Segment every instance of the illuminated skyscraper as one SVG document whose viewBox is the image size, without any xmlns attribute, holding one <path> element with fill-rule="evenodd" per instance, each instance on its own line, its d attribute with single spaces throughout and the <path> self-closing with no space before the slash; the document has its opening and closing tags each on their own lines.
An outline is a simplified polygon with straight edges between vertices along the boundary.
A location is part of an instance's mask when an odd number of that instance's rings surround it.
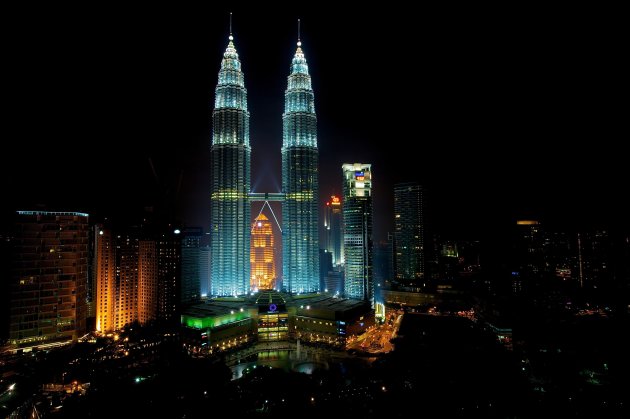
<svg viewBox="0 0 630 419">
<path fill-rule="evenodd" d="M 75 340 L 84 335 L 86 331 L 86 288 L 88 276 L 88 215 L 83 213 L 68 212 L 18 211 L 14 234 L 12 277 L 10 292 L 10 321 L 9 342 L 19 348 Z"/>
<path fill-rule="evenodd" d="M 100 332 L 109 332 L 121 329 L 133 322 L 137 321 L 143 324 L 156 319 L 158 304 L 158 257 L 157 242 L 152 239 L 140 239 L 138 231 L 116 234 L 109 229 L 102 226 L 97 226 L 99 231 L 96 237 L 95 253 L 96 291 L 96 330 Z"/>
<path fill-rule="evenodd" d="M 129 324 L 137 320 L 138 316 L 137 302 L 138 302 L 138 279 L 139 246 L 138 239 L 130 235 L 116 236 L 115 254 L 116 266 L 114 314 L 114 321 L 115 329 L 120 329 Z"/>
<path fill-rule="evenodd" d="M 394 265 L 396 278 L 400 280 L 412 280 L 422 278 L 424 274 L 424 245 L 423 236 L 424 232 L 422 204 L 423 200 L 422 187 L 416 183 L 403 183 L 394 185 Z"/>
<path fill-rule="evenodd" d="M 96 298 L 96 331 L 103 332 L 111 331 L 116 329 L 115 320 L 116 270 L 115 247 L 111 230 L 107 229 L 101 228 L 95 238 L 95 252 Z"/>
<path fill-rule="evenodd" d="M 325 249 L 332 254 L 332 262 L 333 266 L 338 266 L 343 264 L 343 251 L 342 228 L 342 218 L 341 201 L 339 197 L 333 195 L 326 203 L 324 224 L 326 241 L 325 245 Z"/>
<path fill-rule="evenodd" d="M 275 271 L 275 249 L 274 236 L 271 223 L 267 217 L 261 213 L 255 220 L 252 227 L 251 240 L 251 252 L 250 256 L 251 270 L 251 281 L 250 285 L 251 289 L 265 290 L 274 288 L 276 276 Z"/>
<path fill-rule="evenodd" d="M 313 90 L 306 60 L 299 39 L 296 52 L 292 61 L 287 90 L 285 92 L 285 110 L 283 116 L 283 137 L 282 160 L 283 191 L 285 195 L 285 201 L 283 205 L 283 288 L 292 293 L 319 291 L 318 185 L 318 159 L 316 121 Z"/>
<path fill-rule="evenodd" d="M 372 216 L 372 177 L 370 164 L 353 163 L 355 164 L 342 164 L 343 176 L 343 195 L 342 204 L 344 233 L 345 271 L 344 288 L 346 297 L 374 302 L 373 263 Z"/>
<path fill-rule="evenodd" d="M 211 212 L 211 295 L 240 295 L 249 292 L 250 272 L 250 207 L 248 195 L 250 191 L 250 157 L 251 151 L 249 143 L 249 113 L 247 109 L 247 93 L 240 61 L 230 33 L 228 47 L 224 53 L 219 74 L 213 114 L 213 135 L 211 151 L 212 169 Z"/>
</svg>

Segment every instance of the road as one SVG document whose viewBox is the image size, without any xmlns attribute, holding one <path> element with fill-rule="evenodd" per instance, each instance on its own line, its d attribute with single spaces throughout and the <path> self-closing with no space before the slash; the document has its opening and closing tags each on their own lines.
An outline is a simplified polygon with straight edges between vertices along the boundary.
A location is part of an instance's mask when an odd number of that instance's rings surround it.
<svg viewBox="0 0 630 419">
<path fill-rule="evenodd" d="M 394 346 L 390 340 L 396 337 L 399 329 L 403 314 L 401 311 L 393 311 L 387 315 L 384 323 L 371 328 L 355 340 L 348 344 L 348 348 L 370 353 L 387 353 L 393 350 Z"/>
</svg>

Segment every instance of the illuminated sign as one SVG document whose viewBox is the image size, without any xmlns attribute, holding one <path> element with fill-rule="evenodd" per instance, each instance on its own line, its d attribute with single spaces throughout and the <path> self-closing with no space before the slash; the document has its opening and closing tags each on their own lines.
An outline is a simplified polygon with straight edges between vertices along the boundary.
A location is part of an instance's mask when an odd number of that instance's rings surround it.
<svg viewBox="0 0 630 419">
<path fill-rule="evenodd" d="M 272 303 L 272 304 L 269 305 L 269 311 L 272 312 L 276 312 L 277 310 L 277 305 Z"/>
<path fill-rule="evenodd" d="M 355 179 L 357 180 L 361 180 L 361 181 L 365 179 L 365 175 L 363 171 L 356 171 L 355 174 Z"/>
<path fill-rule="evenodd" d="M 340 198 L 336 196 L 332 195 L 334 196 L 331 196 L 332 204 L 333 205 L 340 205 Z"/>
</svg>

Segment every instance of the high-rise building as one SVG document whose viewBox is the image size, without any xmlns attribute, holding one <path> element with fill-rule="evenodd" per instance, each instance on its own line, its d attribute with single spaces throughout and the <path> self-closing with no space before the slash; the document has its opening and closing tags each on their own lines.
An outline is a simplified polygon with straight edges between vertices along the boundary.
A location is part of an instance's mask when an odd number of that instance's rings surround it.
<svg viewBox="0 0 630 419">
<path fill-rule="evenodd" d="M 127 325 L 136 321 L 144 324 L 157 318 L 158 288 L 158 259 L 157 242 L 150 238 L 141 238 L 141 234 L 134 230 L 118 234 L 114 234 L 111 229 L 101 226 L 97 226 L 98 230 L 95 247 L 96 299 L 96 330 L 100 332 L 110 332 L 121 329 Z"/>
<path fill-rule="evenodd" d="M 324 282 L 324 289 L 328 292 L 334 294 L 344 294 L 344 272 L 339 267 L 327 272 L 326 278 Z"/>
<path fill-rule="evenodd" d="M 373 260 L 372 215 L 372 178 L 371 165 L 358 163 L 350 164 L 342 164 L 343 176 L 343 196 L 342 201 L 345 266 L 344 288 L 346 297 L 374 302 Z"/>
<path fill-rule="evenodd" d="M 394 185 L 394 263 L 396 280 L 414 280 L 424 277 L 424 242 L 423 237 L 424 233 L 423 216 L 423 198 L 422 187 L 417 183 L 402 183 Z"/>
<path fill-rule="evenodd" d="M 101 227 L 96 237 L 95 253 L 96 291 L 96 330 L 100 332 L 108 332 L 116 329 L 115 320 L 116 282 L 116 271 L 115 246 L 111 230 L 105 229 Z"/>
<path fill-rule="evenodd" d="M 543 273 L 545 269 L 545 264 L 543 248 L 544 238 L 542 227 L 539 221 L 533 220 L 518 220 L 516 223 L 516 228 L 513 245 L 514 247 L 512 254 L 512 289 L 514 293 L 520 293 L 535 286 Z"/>
<path fill-rule="evenodd" d="M 325 244 L 325 249 L 332 254 L 332 262 L 333 266 L 338 266 L 343 264 L 343 251 L 342 228 L 342 220 L 341 201 L 338 196 L 332 195 L 326 203 L 324 222 L 325 234 L 326 241 Z"/>
<path fill-rule="evenodd" d="M 157 318 L 157 304 L 159 280 L 158 279 L 158 254 L 156 241 L 152 239 L 141 239 L 138 243 L 138 293 L 137 297 L 138 313 L 137 319 L 141 324 L 145 324 Z"/>
<path fill-rule="evenodd" d="M 314 96 L 307 63 L 299 39 L 296 52 L 292 61 L 285 97 L 285 108 L 283 116 L 282 181 L 285 198 L 283 206 L 283 288 L 292 293 L 319 291 L 318 183 L 318 155 Z"/>
<path fill-rule="evenodd" d="M 168 322 L 172 322 L 178 320 L 179 300 L 179 292 L 181 269 L 181 245 L 180 230 L 176 229 L 162 233 L 157 242 L 158 287 L 157 298 L 158 302 L 157 307 L 157 318 Z"/>
<path fill-rule="evenodd" d="M 116 235 L 115 246 L 116 274 L 115 281 L 114 325 L 116 329 L 120 329 L 129 324 L 137 320 L 138 316 L 137 300 L 138 280 L 139 245 L 137 236 L 130 234 Z"/>
<path fill-rule="evenodd" d="M 614 274 L 613 270 L 614 264 L 612 257 L 614 253 L 612 240 L 609 234 L 606 230 L 596 230 L 592 231 L 582 232 L 577 235 L 577 261 L 575 269 L 578 282 L 580 288 L 599 289 L 608 289 L 612 288 Z"/>
<path fill-rule="evenodd" d="M 88 277 L 86 287 L 86 297 L 87 327 L 88 331 L 94 330 L 94 322 L 96 315 L 96 261 L 97 239 L 99 230 L 98 226 L 91 226 L 89 230 L 88 247 Z"/>
<path fill-rule="evenodd" d="M 375 242 L 373 245 L 373 273 L 375 282 L 378 283 L 385 284 L 386 281 L 390 281 L 393 277 L 394 268 L 393 267 L 393 243 L 392 234 L 388 234 L 388 238 L 379 242 Z"/>
<path fill-rule="evenodd" d="M 200 270 L 201 266 L 200 261 L 200 245 L 203 232 L 201 228 L 198 227 L 194 228 L 187 228 L 182 231 L 181 252 L 181 275 L 180 302 L 183 304 L 190 304 L 196 302 L 200 299 L 201 285 L 201 281 Z"/>
<path fill-rule="evenodd" d="M 9 334 L 10 300 L 11 280 L 0 280 L 0 341 L 7 341 Z M 11 270 L 12 253 L 13 235 L 8 230 L 4 231 L 0 230 L 0 278 L 11 278 L 12 275 Z"/>
<path fill-rule="evenodd" d="M 267 290 L 274 289 L 276 285 L 275 260 L 275 248 L 274 235 L 271 223 L 267 217 L 261 213 L 256 217 L 252 226 L 251 239 L 251 251 L 250 255 L 251 277 L 250 288 L 253 290 Z"/>
<path fill-rule="evenodd" d="M 199 257 L 200 287 L 201 297 L 207 297 L 210 292 L 211 287 L 210 283 L 211 263 L 211 252 L 209 246 L 204 246 L 200 248 Z"/>
<path fill-rule="evenodd" d="M 9 342 L 19 348 L 76 340 L 86 333 L 86 289 L 88 270 L 88 214 L 74 212 L 17 211 L 13 241 L 13 260 L 10 296 L 10 319 Z"/>
<path fill-rule="evenodd" d="M 211 151 L 212 169 L 211 212 L 211 295 L 239 295 L 249 292 L 250 272 L 250 207 L 248 194 L 250 190 L 250 157 L 251 151 L 249 141 L 249 113 L 247 107 L 247 93 L 240 61 L 230 33 L 228 47 L 223 56 L 216 89 L 213 116 L 213 135 Z"/>
<path fill-rule="evenodd" d="M 325 284 L 328 272 L 333 270 L 332 258 L 332 254 L 325 249 L 320 249 L 319 254 L 319 262 L 320 272 L 319 276 L 320 280 L 320 289 L 324 290 L 327 288 Z"/>
</svg>

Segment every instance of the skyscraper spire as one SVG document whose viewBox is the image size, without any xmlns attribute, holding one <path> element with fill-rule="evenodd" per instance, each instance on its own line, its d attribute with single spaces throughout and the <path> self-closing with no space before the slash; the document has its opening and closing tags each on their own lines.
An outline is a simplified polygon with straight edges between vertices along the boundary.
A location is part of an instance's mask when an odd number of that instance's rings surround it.
<svg viewBox="0 0 630 419">
<path fill-rule="evenodd" d="M 211 295 L 241 295 L 249 292 L 250 268 L 249 252 L 250 240 L 250 211 L 248 194 L 250 190 L 250 159 L 251 151 L 249 143 L 249 113 L 247 107 L 247 91 L 244 84 L 244 76 L 238 54 L 233 42 L 231 19 L 230 13 L 230 32 L 228 45 L 223 55 L 215 95 L 214 109 L 212 115 L 213 127 L 211 153 L 212 167 L 211 214 Z"/>
<path fill-rule="evenodd" d="M 307 63 L 301 47 L 300 32 L 300 23 L 298 19 L 298 39 L 296 52 L 292 60 L 285 98 L 285 110 L 283 116 L 283 139 L 282 158 L 284 203 L 283 208 L 283 288 L 292 293 L 319 291 L 318 185 L 318 159 L 316 121 L 313 92 Z"/>
</svg>

